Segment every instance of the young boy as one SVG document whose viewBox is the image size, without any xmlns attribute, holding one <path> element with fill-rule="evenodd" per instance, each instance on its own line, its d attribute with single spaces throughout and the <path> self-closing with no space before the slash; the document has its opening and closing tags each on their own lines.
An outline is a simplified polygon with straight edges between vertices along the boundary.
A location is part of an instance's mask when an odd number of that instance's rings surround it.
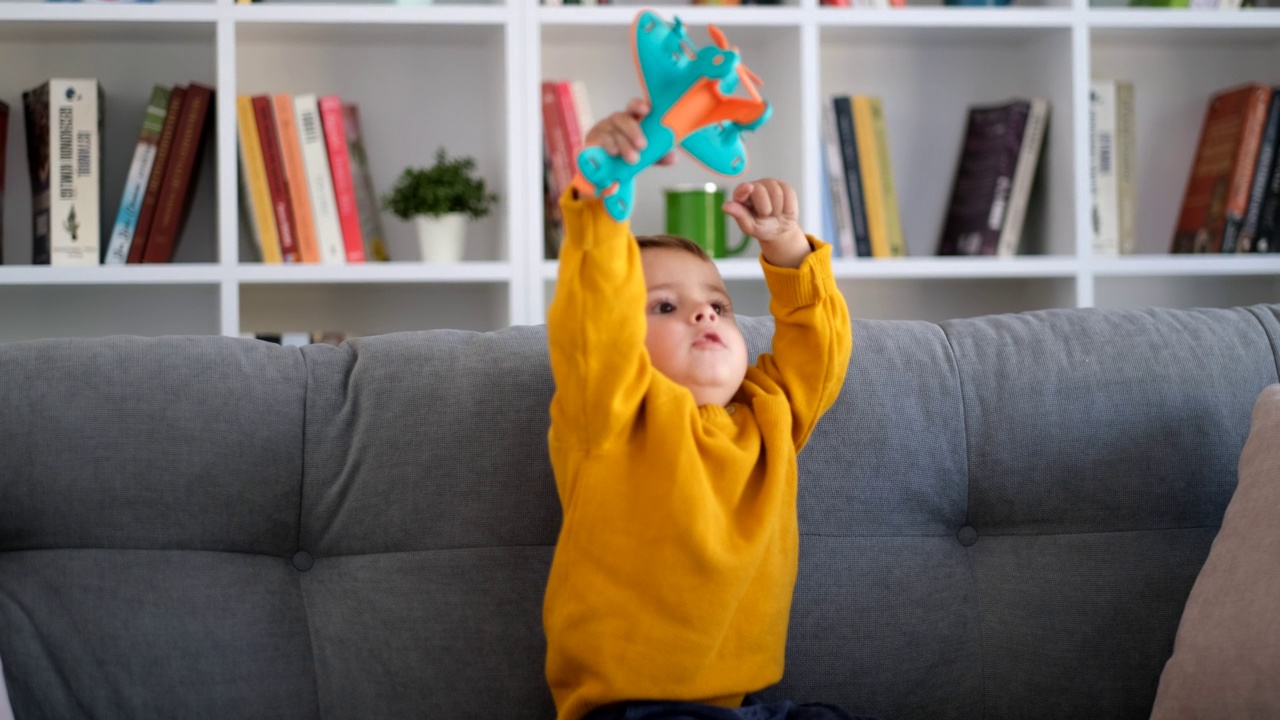
<svg viewBox="0 0 1280 720">
<path fill-rule="evenodd" d="M 598 199 L 569 190 L 561 200 L 566 230 L 560 258 L 558 283 L 548 315 L 548 335 L 556 392 L 552 402 L 549 447 L 564 516 L 544 602 L 548 679 L 561 720 L 609 718 L 849 718 L 831 706 L 760 705 L 745 696 L 780 681 L 798 556 L 796 455 L 841 389 L 852 345 L 848 311 L 831 273 L 829 247 L 799 229 L 796 193 L 782 181 L 767 179 L 739 185 L 724 208 L 744 232 L 758 240 L 776 324 L 772 352 L 752 366 L 718 268 L 695 244 L 677 237 L 633 238 L 628 223 L 614 222 Z M 649 109 L 638 99 L 593 127 L 585 141 L 634 162 L 644 141 L 638 122 Z"/>
</svg>

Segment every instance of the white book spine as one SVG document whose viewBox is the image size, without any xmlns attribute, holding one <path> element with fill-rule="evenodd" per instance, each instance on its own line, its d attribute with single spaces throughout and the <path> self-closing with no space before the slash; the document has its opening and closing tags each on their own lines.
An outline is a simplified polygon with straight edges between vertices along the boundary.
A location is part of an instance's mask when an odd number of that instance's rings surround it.
<svg viewBox="0 0 1280 720">
<path fill-rule="evenodd" d="M 1093 80 L 1090 86 L 1090 108 L 1092 123 L 1090 142 L 1090 163 L 1094 176 L 1092 205 L 1093 253 L 1100 255 L 1116 255 L 1119 251 L 1119 223 L 1116 157 L 1116 82 L 1112 80 Z"/>
<path fill-rule="evenodd" d="M 835 240 L 841 257 L 856 258 L 857 254 L 853 228 L 852 211 L 849 204 L 841 143 L 833 104 L 834 96 L 828 96 L 823 104 L 822 118 L 823 122 L 823 145 L 826 158 L 826 171 L 828 176 L 832 208 L 835 221 L 837 236 Z"/>
<path fill-rule="evenodd" d="M 294 110 L 304 168 L 307 179 L 308 195 L 312 205 L 318 247 L 322 264 L 346 264 L 346 254 L 325 141 L 319 112 L 317 94 L 302 94 L 294 97 Z"/>
<path fill-rule="evenodd" d="M 1115 152 L 1119 249 L 1120 254 L 1132 254 L 1136 252 L 1136 208 L 1135 189 L 1136 165 L 1135 88 L 1131 81 L 1123 81 L 1116 84 L 1116 104 L 1115 123 L 1116 141 Z"/>
<path fill-rule="evenodd" d="M 1030 101 L 1030 108 L 1011 185 L 1007 210 L 997 245 L 997 256 L 1012 256 L 1018 253 L 1025 217 L 1037 169 L 1048 118 L 1049 104 L 1045 98 L 1035 98 Z"/>
<path fill-rule="evenodd" d="M 101 173 L 100 165 L 99 102 L 97 81 L 93 79 L 54 79 L 49 82 L 50 110 L 50 153 L 51 175 L 50 212 L 50 256 L 52 265 L 99 265 L 100 241 L 99 213 Z"/>
</svg>

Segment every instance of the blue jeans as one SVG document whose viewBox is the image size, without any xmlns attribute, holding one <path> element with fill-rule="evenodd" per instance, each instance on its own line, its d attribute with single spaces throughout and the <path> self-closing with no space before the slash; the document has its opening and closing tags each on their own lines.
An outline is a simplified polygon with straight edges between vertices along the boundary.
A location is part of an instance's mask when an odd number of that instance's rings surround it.
<svg viewBox="0 0 1280 720">
<path fill-rule="evenodd" d="M 836 706 L 819 703 L 808 703 L 801 705 L 785 700 L 766 704 L 748 695 L 741 708 L 731 709 L 694 703 L 645 701 L 617 703 L 595 709 L 582 720 L 875 720 L 862 716 L 853 716 Z"/>
</svg>

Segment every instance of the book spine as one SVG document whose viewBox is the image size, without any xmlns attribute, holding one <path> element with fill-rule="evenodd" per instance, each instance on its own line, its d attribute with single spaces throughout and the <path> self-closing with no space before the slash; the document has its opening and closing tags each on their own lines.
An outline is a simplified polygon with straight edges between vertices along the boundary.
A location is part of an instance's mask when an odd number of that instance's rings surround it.
<svg viewBox="0 0 1280 720">
<path fill-rule="evenodd" d="M 1094 80 L 1090 87 L 1090 154 L 1093 251 L 1099 255 L 1114 255 L 1119 253 L 1119 218 L 1116 158 L 1116 82 L 1109 80 Z"/>
<path fill-rule="evenodd" d="M 995 252 L 1004 219 L 1029 102 L 1016 101 L 999 106 L 973 107 L 969 109 L 957 164 L 948 201 L 944 225 L 938 248 L 938 255 L 978 255 Z"/>
<path fill-rule="evenodd" d="M 0 100 L 0 265 L 4 264 L 4 220 L 5 170 L 7 159 L 7 144 L 9 117 L 9 105 Z"/>
<path fill-rule="evenodd" d="M 332 178 L 320 120 L 317 96 L 313 94 L 302 94 L 293 98 L 296 131 L 304 175 L 305 187 L 312 210 L 315 234 L 322 261 L 327 264 L 343 264 L 347 261 L 343 236 L 337 209 Z"/>
<path fill-rule="evenodd" d="M 367 155 L 364 145 L 358 106 L 353 103 L 344 103 L 342 107 L 343 115 L 343 128 L 346 135 L 347 151 L 350 161 L 352 177 L 361 226 L 361 233 L 365 243 L 366 258 L 382 261 L 389 260 L 381 220 L 381 211 L 371 174 Z"/>
<path fill-rule="evenodd" d="M 241 94 L 237 99 L 237 118 L 240 171 L 240 185 L 251 232 L 262 262 L 269 264 L 280 264 L 283 260 L 280 248 L 263 158 L 251 96 Z"/>
<path fill-rule="evenodd" d="M 1264 126 L 1255 161 L 1255 166 L 1244 217 L 1235 247 L 1228 250 L 1225 238 L 1223 251 L 1252 252 L 1257 236 L 1262 206 L 1266 196 L 1280 128 L 1280 94 L 1272 92 Z"/>
<path fill-rule="evenodd" d="M 163 128 L 170 92 L 168 87 L 158 85 L 153 88 L 152 94 L 145 112 L 142 126 L 126 180 L 117 214 L 104 259 L 104 264 L 123 264 L 127 261 L 142 203 L 155 159 L 160 133 Z"/>
<path fill-rule="evenodd" d="M 292 209 L 293 227 L 301 263 L 339 263 L 340 253 L 335 252 L 337 248 L 322 246 L 317 233 L 315 212 L 308 189 L 309 183 L 305 169 L 293 105 L 293 96 L 279 92 L 271 97 L 272 106 L 290 205 Z"/>
<path fill-rule="evenodd" d="M 25 127 L 26 131 L 28 168 L 32 197 L 33 265 L 50 265 L 49 238 L 50 174 L 49 140 L 49 116 L 48 83 L 23 93 Z"/>
<path fill-rule="evenodd" d="M 270 97 L 265 95 L 252 96 L 252 103 L 257 124 L 273 212 L 275 218 L 283 261 L 287 263 L 300 262 L 300 257 L 297 241 L 294 232 L 294 224 L 286 177 Z"/>
<path fill-rule="evenodd" d="M 50 206 L 50 259 L 52 265 L 97 265 L 100 261 L 100 222 L 99 215 L 101 178 L 99 145 L 101 121 L 97 80 L 90 79 L 57 79 L 50 81 L 50 148 L 52 178 L 56 191 L 51 191 Z"/>
<path fill-rule="evenodd" d="M 887 257 L 901 257 L 906 255 L 905 244 L 901 225 L 897 198 L 891 165 L 891 159 L 886 126 L 883 114 L 883 105 L 880 97 L 870 97 L 869 102 L 876 158 L 879 166 L 881 194 L 886 224 L 887 246 Z"/>
<path fill-rule="evenodd" d="M 341 101 L 339 97 L 333 95 L 318 99 L 318 108 L 324 152 L 331 175 L 333 191 L 346 259 L 348 263 L 366 262 L 366 257 L 352 170 L 347 145 Z"/>
<path fill-rule="evenodd" d="M 868 96 L 854 96 L 853 101 L 854 126 L 862 188 L 867 218 L 867 227 L 870 245 L 870 256 L 875 257 L 888 257 L 888 231 L 884 208 L 881 174 L 875 145 L 872 115 Z"/>
<path fill-rule="evenodd" d="M 575 169 L 574 163 L 576 159 L 571 153 L 568 144 L 568 134 L 563 122 L 563 114 L 560 108 L 559 97 L 555 81 L 544 81 L 541 86 L 542 112 L 544 127 L 544 139 L 551 161 L 555 183 L 553 189 L 557 200 L 570 185 Z"/>
<path fill-rule="evenodd" d="M 828 187 L 834 220 L 836 235 L 829 240 L 840 249 L 840 255 L 846 257 L 857 257 L 857 252 L 853 232 L 853 223 L 845 177 L 840 135 L 837 126 L 835 106 L 835 97 L 831 95 L 823 106 L 823 132 L 825 167 L 828 178 Z"/>
<path fill-rule="evenodd" d="M 206 126 L 214 99 L 214 88 L 197 83 L 191 83 L 188 87 L 181 120 L 175 132 L 174 146 L 157 204 L 155 218 L 143 257 L 145 263 L 170 263 L 190 205 L 193 186 L 193 175 L 201 155 Z"/>
<path fill-rule="evenodd" d="M 1136 125 L 1134 83 L 1127 81 L 1117 82 L 1116 91 L 1116 139 L 1115 148 L 1119 250 L 1120 254 L 1132 254 L 1136 252 Z"/>
<path fill-rule="evenodd" d="M 1037 98 L 1031 100 L 1020 144 L 1018 157 L 1009 194 L 1008 206 L 997 246 L 997 256 L 1015 256 L 1019 250 L 1026 213 L 1029 204 L 1048 120 L 1049 107 L 1047 99 Z"/>
<path fill-rule="evenodd" d="M 187 90 L 186 86 L 176 86 L 171 90 L 164 123 L 157 146 L 157 151 L 139 213 L 133 239 L 129 249 L 127 263 L 134 264 L 142 262 L 163 183 L 165 173 L 168 167 L 177 130 L 186 101 Z"/>
<path fill-rule="evenodd" d="M 856 137 L 853 103 L 849 96 L 839 94 L 834 101 L 834 108 L 842 155 L 842 165 L 848 202 L 851 217 L 856 256 L 871 257 L 871 250 L 867 211 L 865 205 L 858 144 Z"/>
</svg>

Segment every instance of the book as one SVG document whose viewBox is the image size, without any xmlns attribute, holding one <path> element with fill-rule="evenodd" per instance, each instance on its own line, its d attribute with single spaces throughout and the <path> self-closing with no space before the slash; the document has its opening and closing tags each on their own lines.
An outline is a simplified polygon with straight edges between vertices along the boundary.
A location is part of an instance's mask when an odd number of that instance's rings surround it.
<svg viewBox="0 0 1280 720">
<path fill-rule="evenodd" d="M 1034 181 L 1038 167 L 1049 115 L 1049 101 L 1043 98 L 1032 98 L 1021 140 L 1004 221 L 1001 228 L 996 250 L 997 255 L 1007 257 L 1016 255 L 1019 250 L 1026 213 L 1034 187 Z"/>
<path fill-rule="evenodd" d="M 99 211 L 102 178 L 100 145 L 102 128 L 101 85 L 93 78 L 55 78 L 46 82 L 49 111 L 48 137 L 39 140 L 49 144 L 50 178 L 49 207 L 49 258 L 52 265 L 99 265 L 102 245 Z"/>
<path fill-rule="evenodd" d="M 845 181 L 846 201 L 850 210 L 855 256 L 868 257 L 872 256 L 867 211 L 861 172 L 860 149 L 856 137 L 855 117 L 852 99 L 846 95 L 836 95 L 833 100 L 833 108 L 835 116 Z"/>
<path fill-rule="evenodd" d="M 7 144 L 9 117 L 9 105 L 0 100 L 0 264 L 4 264 L 4 206 L 6 166 L 7 158 Z"/>
<path fill-rule="evenodd" d="M 23 92 L 23 101 L 27 162 L 32 201 L 32 263 L 36 265 L 50 265 L 49 225 L 50 189 L 50 148 L 47 139 L 49 135 L 49 111 L 48 88 L 46 84 Z"/>
<path fill-rule="evenodd" d="M 347 262 L 363 262 L 367 260 L 351 161 L 347 140 L 341 99 L 335 95 L 328 95 L 317 100 L 324 146 L 331 177 L 336 206 Z"/>
<path fill-rule="evenodd" d="M 271 201 L 263 158 L 251 96 L 243 93 L 237 97 L 237 110 L 239 185 L 241 192 L 241 209 L 246 218 L 254 245 L 258 250 L 261 261 L 267 264 L 278 264 L 283 261 Z"/>
<path fill-rule="evenodd" d="M 316 241 L 320 251 L 320 260 L 327 264 L 344 264 L 348 261 L 342 229 L 339 218 L 329 160 L 322 129 L 317 96 L 313 94 L 298 94 L 293 99 L 297 137 L 304 175 L 303 180 L 312 211 Z"/>
<path fill-rule="evenodd" d="M 1119 250 L 1120 254 L 1132 254 L 1136 252 L 1136 129 L 1135 87 L 1133 82 L 1124 81 L 1116 83 L 1115 140 L 1114 155 L 1116 174 Z"/>
<path fill-rule="evenodd" d="M 180 119 L 175 130 L 173 145 L 156 205 L 155 216 L 144 253 L 143 263 L 170 263 L 189 211 L 194 187 L 194 173 L 201 159 L 215 99 L 214 88 L 193 81 L 188 85 Z"/>
<path fill-rule="evenodd" d="M 155 211 L 174 142 L 177 127 L 188 90 L 184 84 L 171 88 L 165 119 L 158 141 L 156 154 L 136 223 L 133 240 L 130 246 L 127 263 L 135 264 L 143 262 L 146 245 L 155 216 Z"/>
<path fill-rule="evenodd" d="M 123 264 L 127 262 L 142 204 L 155 160 L 160 134 L 163 128 L 169 102 L 170 88 L 162 85 L 155 85 L 144 113 L 142 126 L 131 162 L 114 224 L 108 242 L 106 253 L 103 260 L 104 264 Z"/>
<path fill-rule="evenodd" d="M 366 258 L 386 262 L 389 258 L 381 221 L 381 209 L 372 179 L 367 153 L 365 149 L 358 105 L 345 101 L 342 106 L 343 130 L 346 136 L 348 157 L 350 162 L 352 181 Z"/>
<path fill-rule="evenodd" d="M 988 255 L 996 253 L 1005 217 L 1031 103 L 1021 98 L 992 105 L 973 106 L 969 108 L 958 161 L 954 175 L 938 249 L 938 255 Z"/>
<path fill-rule="evenodd" d="M 1280 141 L 1280 94 L 1273 88 L 1261 139 L 1259 143 L 1254 170 L 1243 220 L 1234 247 L 1228 244 L 1229 239 L 1225 237 L 1222 252 L 1253 252 L 1257 240 L 1262 209 L 1265 202 L 1277 146 Z"/>
<path fill-rule="evenodd" d="M 880 200 L 885 223 L 885 245 L 882 257 L 901 257 L 906 255 L 905 243 L 901 226 L 897 196 L 893 177 L 891 159 L 886 126 L 883 115 L 883 106 L 880 97 L 867 97 L 866 102 L 870 119 L 873 151 L 880 188 Z"/>
<path fill-rule="evenodd" d="M 298 246 L 294 230 L 293 212 L 276 127 L 271 98 L 266 95 L 253 95 L 251 100 L 257 127 L 271 201 L 283 262 L 290 263 L 301 261 Z"/>
<path fill-rule="evenodd" d="M 823 167 L 826 179 L 827 199 L 825 204 L 831 208 L 832 228 L 825 239 L 832 244 L 841 257 L 856 257 L 857 253 L 853 231 L 853 220 L 848 198 L 840 133 L 837 126 L 835 105 L 836 97 L 831 95 L 822 106 Z"/>
<path fill-rule="evenodd" d="M 1241 225 L 1270 98 L 1271 87 L 1259 84 L 1246 84 L 1217 92 L 1208 103 L 1171 244 L 1171 253 L 1220 253 L 1225 244 L 1233 248 Z"/>
<path fill-rule="evenodd" d="M 293 233 L 297 244 L 300 263 L 340 263 L 340 250 L 331 240 L 322 245 L 316 229 L 316 217 L 308 187 L 309 183 L 306 173 L 293 105 L 293 96 L 283 93 L 278 93 L 270 97 L 289 203 L 292 209 Z"/>
<path fill-rule="evenodd" d="M 1093 252 L 1098 255 L 1115 255 L 1120 253 L 1119 226 L 1119 195 L 1115 152 L 1116 148 L 1116 95 L 1117 83 L 1113 80 L 1093 80 L 1090 85 L 1089 96 L 1089 172 L 1091 203 L 1091 228 Z"/>
</svg>

